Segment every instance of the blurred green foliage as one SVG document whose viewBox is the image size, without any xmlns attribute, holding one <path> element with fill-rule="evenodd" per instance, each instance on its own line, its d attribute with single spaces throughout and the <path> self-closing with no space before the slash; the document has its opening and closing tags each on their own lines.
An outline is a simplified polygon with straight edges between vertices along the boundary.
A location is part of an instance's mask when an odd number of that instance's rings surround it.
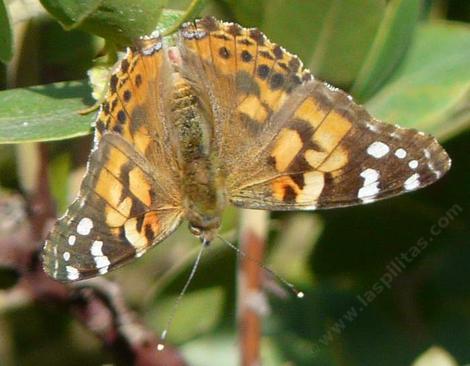
<svg viewBox="0 0 470 366">
<path fill-rule="evenodd" d="M 423 191 L 366 206 L 315 213 L 273 213 L 272 218 L 267 263 L 306 292 L 304 300 L 270 295 L 271 313 L 266 317 L 263 341 L 263 358 L 266 365 L 409 365 L 433 346 L 440 346 L 458 366 L 470 362 L 470 226 L 470 163 L 468 157 L 470 114 L 470 8 L 468 0 L 428 1 L 408 0 L 270 0 L 209 0 L 202 13 L 260 28 L 274 41 L 299 55 L 318 77 L 352 92 L 379 118 L 431 132 L 443 141 L 454 163 L 449 175 Z M 24 42 L 15 52 L 19 74 L 16 85 L 26 88 L 0 91 L 0 142 L 48 141 L 53 161 L 48 173 L 59 208 L 63 209 L 71 194 L 63 182 L 73 168 L 83 163 L 90 140 L 83 138 L 64 143 L 60 140 L 89 134 L 92 116 L 79 116 L 76 111 L 91 103 L 90 89 L 83 80 L 102 46 L 95 36 L 104 36 L 115 45 L 127 44 L 132 39 L 157 27 L 169 27 L 181 13 L 167 13 L 158 21 L 163 6 L 184 10 L 189 1 L 142 1 L 130 3 L 118 0 L 100 1 L 41 0 L 55 19 L 40 15 L 24 31 Z M 236 255 L 216 241 L 206 255 L 168 337 L 183 351 L 191 365 L 237 365 L 237 353 L 235 319 Z M 0 365 L 79 365 L 112 362 L 95 339 L 81 329 L 63 310 L 37 305 L 4 312 L 0 300 Z M 108 276 L 122 284 L 128 301 L 157 332 L 164 327 L 171 303 L 186 279 L 196 253 L 196 243 L 184 226 L 157 248 L 134 263 Z M 429 244 L 406 268 L 378 293 L 377 286 L 394 260 L 424 240 Z M 15 162 L 13 146 L 0 144 L 0 184 L 11 189 L 19 188 L 11 172 Z M 9 60 L 11 26 L 0 1 L 0 41 L 7 46 L 0 51 L 0 60 Z M 234 208 L 226 211 L 222 236 L 236 241 L 237 212 Z M 360 300 L 372 291 L 376 296 L 365 306 Z M 56 20 L 73 31 L 67 32 L 57 26 Z M 60 349 L 67 349 L 67 357 L 61 356 Z"/>
<path fill-rule="evenodd" d="M 4 1 L 0 1 L 0 43 L 3 47 L 0 47 L 0 61 L 4 62 L 8 62 L 12 58 L 13 52 L 13 42 L 12 37 L 11 26 L 8 12 L 7 8 L 3 2 Z"/>
</svg>

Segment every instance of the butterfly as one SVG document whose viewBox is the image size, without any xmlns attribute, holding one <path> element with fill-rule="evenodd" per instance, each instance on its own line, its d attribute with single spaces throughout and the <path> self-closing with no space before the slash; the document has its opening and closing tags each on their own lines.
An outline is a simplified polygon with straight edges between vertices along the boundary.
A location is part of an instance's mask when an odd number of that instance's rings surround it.
<svg viewBox="0 0 470 366">
<path fill-rule="evenodd" d="M 363 204 L 415 190 L 435 182 L 450 168 L 450 158 L 431 135 L 378 121 L 344 92 L 314 78 L 298 58 L 269 40 L 260 31 L 208 17 L 183 25 L 174 38 L 174 46 L 167 45 L 160 35 L 143 37 L 131 47 L 110 79 L 109 92 L 96 118 L 95 141 L 78 197 L 53 227 L 44 245 L 43 268 L 51 277 L 64 282 L 84 279 L 106 273 L 144 254 L 148 249 L 164 240 L 186 219 L 189 223 L 190 231 L 204 243 L 210 243 L 216 236 L 224 209 L 229 204 L 244 208 L 274 210 L 314 210 Z"/>
</svg>

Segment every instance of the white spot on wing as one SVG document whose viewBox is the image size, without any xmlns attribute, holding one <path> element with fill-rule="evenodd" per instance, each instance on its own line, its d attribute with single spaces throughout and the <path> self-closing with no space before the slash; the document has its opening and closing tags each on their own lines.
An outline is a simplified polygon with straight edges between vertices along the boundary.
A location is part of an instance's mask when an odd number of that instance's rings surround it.
<svg viewBox="0 0 470 366">
<path fill-rule="evenodd" d="M 102 275 L 107 273 L 109 269 L 109 266 L 106 266 L 101 268 L 97 271 L 101 274 L 102 274 Z"/>
<path fill-rule="evenodd" d="M 375 158 L 381 158 L 387 154 L 390 150 L 389 146 L 384 143 L 379 141 L 375 141 L 369 147 L 368 146 L 367 153 Z"/>
<path fill-rule="evenodd" d="M 54 266 L 53 277 L 57 278 L 59 264 L 57 258 L 57 246 L 54 246 L 53 249 L 53 254 L 55 259 L 54 262 Z"/>
<path fill-rule="evenodd" d="M 416 160 L 411 160 L 408 164 L 411 169 L 416 169 L 418 166 L 418 161 Z"/>
<path fill-rule="evenodd" d="M 378 180 L 379 176 L 379 174 L 377 170 L 368 168 L 362 172 L 361 172 L 360 176 L 364 178 L 364 182 L 363 186 L 365 186 L 374 182 Z"/>
<path fill-rule="evenodd" d="M 369 185 L 361 188 L 358 192 L 358 198 L 359 198 L 365 203 L 370 202 L 374 200 L 373 198 L 379 193 L 378 185 L 379 181 Z"/>
<path fill-rule="evenodd" d="M 90 251 L 93 256 L 103 256 L 102 248 L 103 244 L 103 242 L 101 241 L 94 241 L 91 247 L 91 249 Z"/>
<path fill-rule="evenodd" d="M 97 268 L 101 269 L 109 266 L 111 264 L 107 256 L 98 256 L 94 258 Z M 107 267 L 106 269 L 107 272 Z"/>
<path fill-rule="evenodd" d="M 378 132 L 378 127 L 375 125 L 371 123 L 367 122 L 365 124 L 366 128 L 372 132 Z"/>
<path fill-rule="evenodd" d="M 70 266 L 66 266 L 67 275 L 67 279 L 71 280 L 75 280 L 79 278 L 80 276 L 78 269 L 77 269 L 74 267 Z"/>
<path fill-rule="evenodd" d="M 427 165 L 430 170 L 434 173 L 437 179 L 442 175 L 442 172 L 441 172 L 435 168 L 435 167 L 432 162 L 433 161 L 429 161 L 428 163 L 427 161 Z"/>
<path fill-rule="evenodd" d="M 108 272 L 110 264 L 111 264 L 108 257 L 107 256 L 103 254 L 102 248 L 103 246 L 103 242 L 98 240 L 93 242 L 91 248 L 90 247 L 90 252 L 92 255 L 99 273 L 104 274 Z"/>
<path fill-rule="evenodd" d="M 135 255 L 136 258 L 138 258 L 142 256 L 145 252 L 145 250 L 139 250 L 141 251 L 137 251 Z"/>
<path fill-rule="evenodd" d="M 362 200 L 365 203 L 373 201 L 373 199 L 379 192 L 378 183 L 379 185 L 378 179 L 380 175 L 378 171 L 374 169 L 369 168 L 360 173 L 360 175 L 364 180 L 363 187 L 359 189 L 358 194 L 358 198 Z"/>
<path fill-rule="evenodd" d="M 402 149 L 403 148 L 398 148 L 395 152 L 395 156 L 400 159 L 404 159 L 407 155 L 407 154 L 406 150 Z"/>
<path fill-rule="evenodd" d="M 405 189 L 409 191 L 418 188 L 420 184 L 419 178 L 419 174 L 415 173 L 407 179 L 404 183 L 404 185 Z"/>
<path fill-rule="evenodd" d="M 149 56 L 159 51 L 162 47 L 162 43 L 160 42 L 158 42 L 150 47 L 142 50 L 142 52 L 145 56 Z"/>
<path fill-rule="evenodd" d="M 74 235 L 70 235 L 68 239 L 68 244 L 72 246 L 74 245 L 76 240 L 76 236 Z"/>
<path fill-rule="evenodd" d="M 77 233 L 81 235 L 88 235 L 93 227 L 93 223 L 91 219 L 86 217 L 85 217 L 81 219 L 77 226 Z"/>
<path fill-rule="evenodd" d="M 70 257 L 70 253 L 67 251 L 63 253 L 63 257 L 65 261 L 69 261 Z"/>
</svg>

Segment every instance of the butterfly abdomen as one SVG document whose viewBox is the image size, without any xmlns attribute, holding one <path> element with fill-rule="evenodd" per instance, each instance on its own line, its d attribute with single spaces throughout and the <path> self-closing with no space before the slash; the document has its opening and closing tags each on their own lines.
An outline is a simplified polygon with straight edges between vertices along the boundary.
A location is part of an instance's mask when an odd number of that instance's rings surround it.
<svg viewBox="0 0 470 366">
<path fill-rule="evenodd" d="M 176 75 L 175 88 L 171 109 L 173 122 L 176 128 L 176 137 L 179 149 L 181 170 L 182 170 L 182 183 L 186 199 L 187 219 L 195 226 L 202 228 L 212 225 L 213 219 L 219 217 L 225 204 L 223 190 L 218 174 L 217 163 L 212 152 L 213 131 L 211 125 L 202 111 L 195 93 L 189 83 Z"/>
</svg>

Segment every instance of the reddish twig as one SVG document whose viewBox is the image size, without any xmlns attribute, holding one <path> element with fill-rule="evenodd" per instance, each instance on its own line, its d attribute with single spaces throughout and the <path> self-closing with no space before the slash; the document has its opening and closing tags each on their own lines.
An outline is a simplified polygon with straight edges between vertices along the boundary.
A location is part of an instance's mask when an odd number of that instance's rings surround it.
<svg viewBox="0 0 470 366">
<path fill-rule="evenodd" d="M 262 289 L 263 275 L 263 271 L 259 264 L 263 262 L 268 218 L 268 213 L 264 211 L 242 210 L 241 218 L 242 222 L 240 232 L 240 249 L 245 252 L 245 256 L 239 256 L 238 281 L 238 322 L 239 332 L 241 365 L 246 366 L 256 366 L 261 364 L 260 357 L 261 329 L 262 322 L 261 317 L 266 311 L 266 301 Z"/>
<path fill-rule="evenodd" d="M 138 319 L 137 314 L 127 307 L 118 285 L 103 278 L 97 278 L 75 285 L 72 295 L 71 311 L 80 321 L 102 341 L 104 345 L 118 355 L 121 362 L 138 366 L 152 365 L 156 366 L 177 365 L 185 365 L 184 361 L 175 348 L 167 347 L 162 351 L 157 351 L 158 337 L 146 328 L 144 324 Z"/>
</svg>

